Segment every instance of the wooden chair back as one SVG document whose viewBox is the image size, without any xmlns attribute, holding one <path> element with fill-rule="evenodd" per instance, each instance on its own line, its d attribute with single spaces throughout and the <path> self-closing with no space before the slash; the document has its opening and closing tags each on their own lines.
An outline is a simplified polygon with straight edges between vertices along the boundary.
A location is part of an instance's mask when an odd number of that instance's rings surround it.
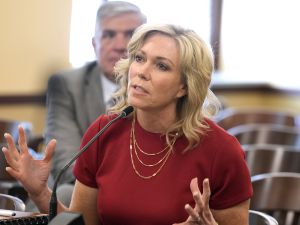
<svg viewBox="0 0 300 225">
<path fill-rule="evenodd" d="M 227 130 L 236 126 L 247 124 L 275 124 L 289 126 L 300 126 L 300 120 L 298 115 L 293 114 L 289 112 L 274 110 L 275 109 L 257 108 L 227 108 L 219 112 L 219 113 L 215 118 L 215 122 L 220 126 Z"/>
<path fill-rule="evenodd" d="M 272 145 L 250 145 L 248 146 L 244 146 L 244 149 L 247 163 L 251 176 L 264 173 L 277 172 L 293 172 L 300 173 L 300 148 L 297 148 L 288 146 Z"/>
<path fill-rule="evenodd" d="M 269 173 L 256 175 L 251 177 L 254 194 L 251 200 L 250 209 L 264 212 L 272 216 L 277 220 L 280 225 L 295 225 L 300 223 L 300 173 L 275 172 L 277 173 Z"/>
<path fill-rule="evenodd" d="M 300 147 L 300 127 L 290 127 L 282 125 L 260 124 L 248 124 L 246 125 L 242 125 L 234 127 L 228 130 L 228 132 L 237 138 L 241 145 L 265 144 L 288 145 L 286 146 Z"/>
</svg>

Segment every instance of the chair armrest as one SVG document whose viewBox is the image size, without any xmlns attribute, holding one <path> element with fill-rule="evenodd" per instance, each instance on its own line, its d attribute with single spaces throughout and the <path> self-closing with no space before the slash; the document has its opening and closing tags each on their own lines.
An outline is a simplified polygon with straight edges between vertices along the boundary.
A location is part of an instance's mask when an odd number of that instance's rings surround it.
<svg viewBox="0 0 300 225">
<path fill-rule="evenodd" d="M 17 197 L 5 194 L 0 194 L 0 200 L 1 198 L 12 201 L 15 209 L 17 211 L 25 211 L 25 205 L 23 201 Z"/>
</svg>

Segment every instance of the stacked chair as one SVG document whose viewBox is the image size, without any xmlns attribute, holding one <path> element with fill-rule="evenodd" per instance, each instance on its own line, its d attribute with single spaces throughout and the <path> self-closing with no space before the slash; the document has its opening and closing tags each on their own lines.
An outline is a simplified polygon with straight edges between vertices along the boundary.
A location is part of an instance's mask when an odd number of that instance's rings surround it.
<svg viewBox="0 0 300 225">
<path fill-rule="evenodd" d="M 264 213 L 276 219 L 279 225 L 300 225 L 300 119 L 299 115 L 283 111 L 260 108 L 243 108 L 237 109 L 226 108 L 219 113 L 215 118 L 215 122 L 225 129 L 227 132 L 236 137 L 241 144 L 245 152 L 246 160 L 250 171 L 254 194 L 251 200 L 250 210 L 260 213 Z M 250 219 L 251 215 L 249 214 L 250 225 L 255 224 L 272 224 L 266 220 L 258 223 Z"/>
</svg>

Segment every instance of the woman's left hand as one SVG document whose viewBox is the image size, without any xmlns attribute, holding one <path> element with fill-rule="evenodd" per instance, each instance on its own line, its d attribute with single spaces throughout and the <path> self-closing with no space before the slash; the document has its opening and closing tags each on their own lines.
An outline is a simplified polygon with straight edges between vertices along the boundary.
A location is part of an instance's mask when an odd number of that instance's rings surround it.
<svg viewBox="0 0 300 225">
<path fill-rule="evenodd" d="M 195 207 L 193 208 L 188 204 L 185 205 L 185 210 L 188 212 L 189 216 L 187 220 L 185 222 L 177 224 L 172 224 L 175 225 L 190 225 L 194 224 L 205 225 L 218 225 L 213 216 L 211 211 L 209 207 L 210 191 L 209 181 L 207 178 L 203 180 L 203 191 L 202 195 L 201 193 L 198 186 L 198 182 L 197 178 L 193 178 L 191 181 L 190 186 L 191 191 L 193 195 L 193 197 L 195 201 Z"/>
</svg>

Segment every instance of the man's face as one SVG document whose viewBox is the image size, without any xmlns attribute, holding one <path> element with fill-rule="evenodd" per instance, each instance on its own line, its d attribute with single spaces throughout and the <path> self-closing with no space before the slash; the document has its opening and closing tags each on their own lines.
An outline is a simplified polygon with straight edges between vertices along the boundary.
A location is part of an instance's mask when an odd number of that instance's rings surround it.
<svg viewBox="0 0 300 225">
<path fill-rule="evenodd" d="M 102 70 L 107 77 L 112 80 L 114 79 L 113 74 L 113 69 L 116 62 L 122 57 L 126 55 L 127 51 L 127 45 L 131 37 L 133 32 L 136 28 L 142 24 L 141 19 L 134 13 L 127 13 L 108 18 L 105 18 L 100 25 L 101 26 L 94 36 L 92 41 L 95 53 L 99 64 Z"/>
</svg>

